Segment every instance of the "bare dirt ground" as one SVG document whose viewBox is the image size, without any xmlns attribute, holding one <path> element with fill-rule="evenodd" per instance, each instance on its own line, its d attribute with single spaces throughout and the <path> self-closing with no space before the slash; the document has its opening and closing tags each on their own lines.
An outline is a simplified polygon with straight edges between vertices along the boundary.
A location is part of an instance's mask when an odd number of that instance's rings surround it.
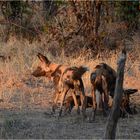
<svg viewBox="0 0 140 140">
<path fill-rule="evenodd" d="M 82 120 L 82 116 L 76 114 L 76 110 L 73 110 L 72 114 L 63 116 L 59 119 L 54 115 L 50 115 L 51 102 L 50 102 L 53 96 L 53 87 L 52 83 L 42 78 L 39 79 L 29 78 L 27 79 L 23 79 L 20 84 L 13 83 L 15 82 L 9 84 L 15 84 L 15 88 L 12 91 L 12 97 L 10 93 L 4 94 L 9 96 L 6 101 L 0 103 L 0 138 L 25 139 L 31 138 L 34 139 L 95 139 L 99 139 L 103 138 L 104 130 L 105 132 L 105 126 L 107 118 L 103 117 L 101 113 L 98 110 L 97 116 L 95 122 L 91 123 Z M 117 132 L 117 138 L 122 139 L 139 139 L 140 137 L 140 93 L 135 93 L 131 98 L 131 102 L 136 105 L 138 114 L 124 118 L 120 118 L 118 123 Z M 130 86 L 134 88 L 138 88 L 139 81 L 135 81 L 138 83 L 127 83 L 126 81 L 126 86 Z M 87 114 L 89 117 L 91 109 L 87 109 Z M 134 77 L 133 80 L 134 82 Z M 33 91 L 35 92 L 30 92 Z"/>
</svg>

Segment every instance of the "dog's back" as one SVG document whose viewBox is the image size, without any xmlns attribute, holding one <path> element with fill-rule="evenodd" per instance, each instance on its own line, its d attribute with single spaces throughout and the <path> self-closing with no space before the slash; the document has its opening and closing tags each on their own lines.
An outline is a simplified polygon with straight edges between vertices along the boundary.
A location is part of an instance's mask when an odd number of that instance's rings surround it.
<svg viewBox="0 0 140 140">
<path fill-rule="evenodd" d="M 107 90 L 111 93 L 109 94 L 113 97 L 114 96 L 114 92 L 116 80 L 116 73 L 114 69 L 113 69 L 108 65 L 104 63 L 101 63 L 95 67 L 93 72 L 91 74 L 90 78 L 91 84 L 95 86 L 95 88 L 99 90 L 101 93 L 102 91 L 102 87 L 103 81 L 102 83 L 103 79 L 105 79 L 107 86 Z"/>
<path fill-rule="evenodd" d="M 108 114 L 109 108 L 108 104 L 109 100 L 109 95 L 113 97 L 114 96 L 114 92 L 116 80 L 116 72 L 108 65 L 104 63 L 100 63 L 100 64 L 96 66 L 90 76 L 91 88 L 92 88 L 91 93 L 93 100 L 93 104 L 92 117 L 91 117 L 93 121 L 95 118 L 95 116 L 97 108 L 98 107 L 100 103 L 99 100 L 96 99 L 97 96 L 95 92 L 97 89 L 101 95 L 101 99 L 103 111 L 104 116 L 107 116 Z"/>
<path fill-rule="evenodd" d="M 66 87 L 67 85 L 70 89 L 81 90 L 81 88 L 83 93 L 84 91 L 84 87 L 82 79 L 82 76 L 87 70 L 88 72 L 88 68 L 86 67 L 81 66 L 79 67 L 70 67 L 66 69 L 62 75 L 60 83 L 62 89 Z"/>
</svg>

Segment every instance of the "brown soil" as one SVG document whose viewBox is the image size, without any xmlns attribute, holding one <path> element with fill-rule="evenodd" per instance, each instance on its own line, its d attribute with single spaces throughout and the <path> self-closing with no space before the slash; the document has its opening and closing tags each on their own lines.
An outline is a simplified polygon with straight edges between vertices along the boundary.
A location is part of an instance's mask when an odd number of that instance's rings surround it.
<svg viewBox="0 0 140 140">
<path fill-rule="evenodd" d="M 0 138 L 17 139 L 26 139 L 30 138 L 35 139 L 92 139 L 103 138 L 107 118 L 103 117 L 102 113 L 98 111 L 95 122 L 91 123 L 82 120 L 82 115 L 77 115 L 75 110 L 73 110 L 71 115 L 63 115 L 59 120 L 57 117 L 57 112 L 55 116 L 50 114 L 51 103 L 50 102 L 53 96 L 53 88 L 52 83 L 44 82 L 40 79 L 36 81 L 29 79 L 23 80 L 23 84 L 17 86 L 12 92 L 12 96 L 6 101 L 0 103 Z M 118 123 L 117 130 L 117 134 L 116 138 L 123 139 L 139 139 L 140 137 L 140 93 L 137 93 L 131 96 L 131 102 L 136 105 L 138 114 L 124 118 L 120 118 Z M 87 109 L 87 114 L 89 117 L 91 109 Z M 7 96 L 10 95 L 7 91 Z"/>
</svg>

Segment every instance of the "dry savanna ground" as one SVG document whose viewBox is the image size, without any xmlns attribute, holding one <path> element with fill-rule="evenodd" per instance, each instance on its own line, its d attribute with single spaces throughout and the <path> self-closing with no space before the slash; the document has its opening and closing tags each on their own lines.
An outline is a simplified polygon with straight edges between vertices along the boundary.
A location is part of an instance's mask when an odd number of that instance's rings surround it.
<svg viewBox="0 0 140 140">
<path fill-rule="evenodd" d="M 105 62 L 110 65 L 116 70 L 117 64 L 117 60 L 119 53 L 113 53 L 108 54 L 109 58 L 102 57 L 93 59 L 89 58 L 90 54 L 82 55 L 82 52 L 80 53 L 78 58 L 66 58 L 63 54 L 54 56 L 48 50 L 42 43 L 37 43 L 30 44 L 26 41 L 20 42 L 14 39 L 6 43 L 0 44 L 0 55 L 4 55 L 7 57 L 4 61 L 2 57 L 0 60 L 0 95 L 3 100 L 0 104 L 0 138 L 17 139 L 24 138 L 38 138 L 42 139 L 47 138 L 64 139 L 68 138 L 75 139 L 75 138 L 80 139 L 92 139 L 103 138 L 103 135 L 107 118 L 103 117 L 100 111 L 98 111 L 96 119 L 94 123 L 83 122 L 81 116 L 77 115 L 75 110 L 73 110 L 71 115 L 66 115 L 59 119 L 55 116 L 50 115 L 51 101 L 52 101 L 54 89 L 53 88 L 53 83 L 46 78 L 36 78 L 31 76 L 31 72 L 35 69 L 38 63 L 38 60 L 36 56 L 37 52 L 40 52 L 46 55 L 53 61 L 57 63 L 63 64 L 67 64 L 72 66 L 79 65 L 84 65 L 89 67 L 90 71 L 86 73 L 83 77 L 85 88 L 86 94 L 90 95 L 90 87 L 89 76 L 91 71 L 94 66 L 100 62 Z M 120 118 L 118 123 L 117 130 L 117 138 L 131 139 L 140 138 L 140 93 L 138 92 L 131 96 L 131 103 L 137 107 L 138 114 L 124 118 Z M 137 88 L 140 90 L 140 61 L 138 46 L 139 48 L 140 41 L 137 36 L 133 45 L 134 47 L 134 51 L 130 51 L 127 56 L 127 60 L 126 64 L 124 86 L 126 88 Z M 89 115 L 90 109 L 87 110 L 87 115 Z"/>
</svg>

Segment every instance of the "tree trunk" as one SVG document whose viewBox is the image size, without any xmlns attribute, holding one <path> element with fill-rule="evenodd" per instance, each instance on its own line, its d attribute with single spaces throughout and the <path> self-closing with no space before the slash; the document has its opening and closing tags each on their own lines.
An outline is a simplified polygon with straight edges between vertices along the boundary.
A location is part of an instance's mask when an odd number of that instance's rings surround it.
<svg viewBox="0 0 140 140">
<path fill-rule="evenodd" d="M 95 14 L 96 18 L 95 19 L 95 36 L 97 39 L 98 35 L 98 29 L 100 25 L 100 20 L 101 8 L 101 4 L 103 4 L 99 1 L 95 1 L 95 5 L 96 9 Z"/>
<path fill-rule="evenodd" d="M 107 139 L 115 139 L 116 134 L 116 130 L 117 124 L 120 114 L 120 103 L 122 98 L 123 88 L 123 84 L 124 70 L 126 58 L 126 53 L 125 49 L 123 50 L 118 62 L 117 75 L 116 81 L 115 92 L 114 98 L 113 105 L 110 115 L 107 122 L 104 138 Z"/>
</svg>

